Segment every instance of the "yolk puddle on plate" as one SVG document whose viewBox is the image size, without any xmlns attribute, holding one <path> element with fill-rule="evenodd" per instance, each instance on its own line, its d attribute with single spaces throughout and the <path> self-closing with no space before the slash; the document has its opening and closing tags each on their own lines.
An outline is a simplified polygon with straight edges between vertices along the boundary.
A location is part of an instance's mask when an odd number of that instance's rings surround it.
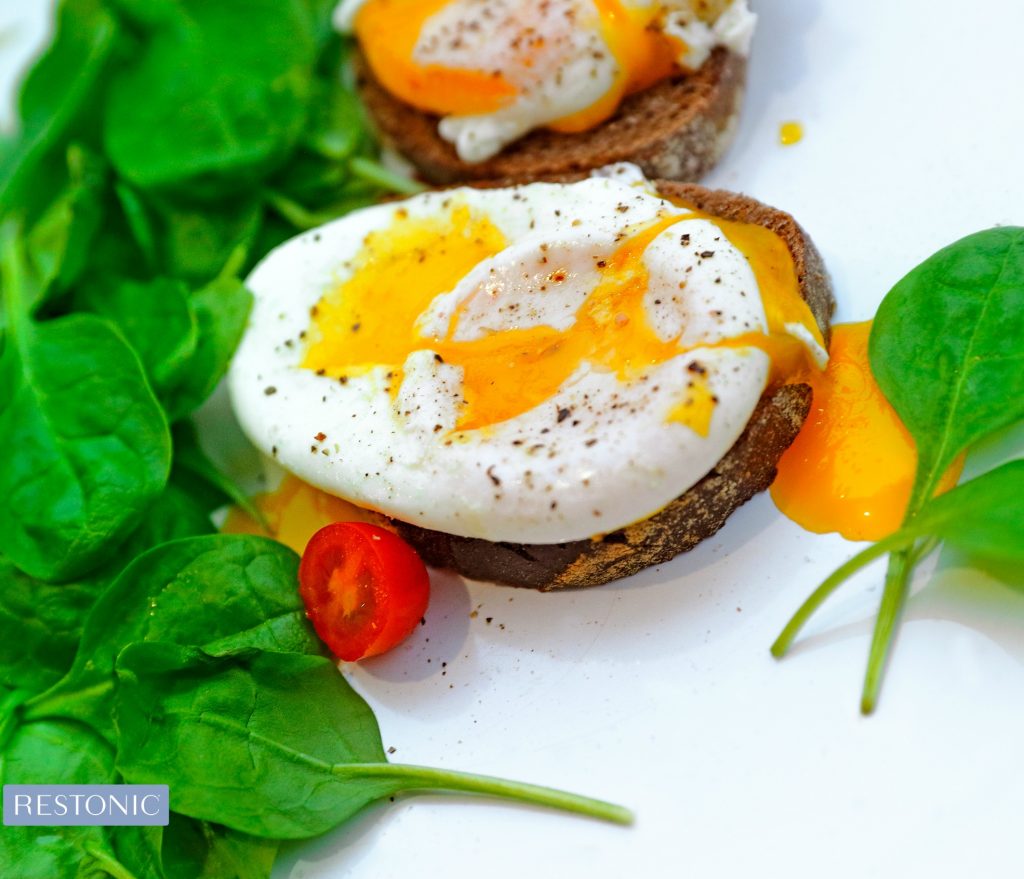
<svg viewBox="0 0 1024 879">
<path fill-rule="evenodd" d="M 779 143 L 784 146 L 789 146 L 797 144 L 803 139 L 804 131 L 801 123 L 793 121 L 788 121 L 780 124 L 779 129 Z"/>
<path fill-rule="evenodd" d="M 871 321 L 834 326 L 828 367 L 822 374 L 806 377 L 814 392 L 811 412 L 798 437 L 783 456 L 770 494 L 781 512 L 805 528 L 816 533 L 837 532 L 851 540 L 879 540 L 898 529 L 903 520 L 915 474 L 917 455 L 914 441 L 874 381 L 867 357 Z M 957 482 L 962 461 L 948 472 L 938 490 L 946 491 Z"/>
<path fill-rule="evenodd" d="M 784 330 L 787 324 L 800 323 L 823 345 L 819 329 L 800 293 L 792 255 L 781 237 L 759 225 L 724 221 L 698 212 L 664 215 L 630 230 L 613 253 L 597 262 L 602 277 L 576 312 L 574 323 L 565 331 L 543 325 L 509 329 L 470 340 L 455 340 L 459 320 L 476 296 L 491 295 L 481 288 L 460 303 L 444 337 L 425 338 L 417 330 L 417 320 L 437 296 L 451 290 L 474 266 L 507 246 L 501 231 L 485 216 L 474 215 L 466 204 L 456 204 L 442 217 L 413 218 L 398 208 L 391 225 L 367 235 L 351 276 L 314 305 L 303 367 L 339 380 L 385 365 L 392 398 L 397 397 L 406 358 L 415 350 L 431 350 L 445 363 L 463 368 L 463 403 L 456 427 L 457 432 L 485 428 L 527 412 L 551 398 L 585 361 L 598 370 L 613 372 L 624 385 L 639 378 L 652 368 L 688 351 L 675 340 L 661 340 L 648 320 L 644 300 L 650 278 L 642 255 L 653 239 L 675 223 L 700 217 L 712 221 L 747 258 L 754 271 L 766 312 L 768 333 L 754 332 L 694 347 L 759 348 L 768 354 L 773 364 L 772 384 L 780 384 L 813 370 L 807 348 Z M 667 418 L 706 436 L 717 401 L 697 365 Z M 568 272 L 553 265 L 545 283 L 551 286 L 569 280 Z"/>
<path fill-rule="evenodd" d="M 345 521 L 365 521 L 380 525 L 382 517 L 320 490 L 288 473 L 277 489 L 256 495 L 252 500 L 266 520 L 269 528 L 265 529 L 251 516 L 237 507 L 231 507 L 221 530 L 225 533 L 270 536 L 301 554 L 310 538 L 320 529 L 331 523 Z"/>
</svg>

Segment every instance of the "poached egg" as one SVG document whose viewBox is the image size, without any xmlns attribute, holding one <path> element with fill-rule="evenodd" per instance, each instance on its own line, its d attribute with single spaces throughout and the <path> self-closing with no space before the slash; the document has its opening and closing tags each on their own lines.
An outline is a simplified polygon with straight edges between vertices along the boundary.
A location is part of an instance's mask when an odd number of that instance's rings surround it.
<svg viewBox="0 0 1024 879">
<path fill-rule="evenodd" d="M 237 416 L 253 443 L 304 482 L 366 508 L 434 530 L 495 541 L 558 543 L 606 533 L 653 514 L 700 480 L 738 439 L 766 387 L 821 367 L 827 358 L 819 329 L 800 293 L 791 254 L 782 239 L 764 227 L 723 221 L 661 198 L 633 166 L 617 166 L 577 183 L 431 192 L 355 212 L 283 244 L 264 259 L 247 280 L 256 302 L 228 380 Z"/>
<path fill-rule="evenodd" d="M 395 96 L 411 106 L 440 115 L 439 132 L 465 162 L 483 161 L 531 130 L 544 127 L 563 132 L 578 132 L 594 127 L 612 115 L 623 98 L 676 73 L 697 70 L 717 45 L 747 55 L 756 21 L 745 0 L 449 0 L 344 0 L 336 10 L 335 26 L 344 33 L 354 33 L 376 78 Z"/>
</svg>

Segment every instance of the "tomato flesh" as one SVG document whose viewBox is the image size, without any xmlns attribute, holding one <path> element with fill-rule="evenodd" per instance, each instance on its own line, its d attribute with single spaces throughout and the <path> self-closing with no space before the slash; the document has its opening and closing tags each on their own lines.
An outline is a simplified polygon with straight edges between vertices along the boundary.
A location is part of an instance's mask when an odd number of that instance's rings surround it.
<svg viewBox="0 0 1024 879">
<path fill-rule="evenodd" d="M 429 599 L 429 580 L 426 568 L 415 551 L 395 534 L 378 526 L 361 522 L 343 522 L 329 525 L 319 530 L 310 540 L 303 554 L 299 570 L 300 593 L 306 607 L 306 612 L 319 636 L 339 659 L 351 661 L 378 655 L 396 646 L 412 632 L 423 617 Z"/>
</svg>

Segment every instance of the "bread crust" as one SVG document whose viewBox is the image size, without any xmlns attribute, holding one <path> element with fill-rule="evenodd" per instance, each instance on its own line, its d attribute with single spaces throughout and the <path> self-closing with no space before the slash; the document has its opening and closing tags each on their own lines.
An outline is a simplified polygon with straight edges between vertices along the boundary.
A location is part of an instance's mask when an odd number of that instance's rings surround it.
<svg viewBox="0 0 1024 879">
<path fill-rule="evenodd" d="M 426 181 L 439 185 L 480 180 L 506 179 L 519 182 L 589 170 L 616 162 L 628 161 L 637 164 L 649 179 L 698 180 L 715 165 L 733 139 L 744 92 L 747 59 L 720 46 L 697 72 L 668 79 L 625 99 L 613 117 L 589 131 L 569 134 L 540 130 L 529 133 L 488 160 L 472 164 L 459 159 L 452 144 L 442 139 L 437 131 L 438 116 L 420 111 L 394 97 L 377 81 L 364 57 L 359 54 L 356 64 L 358 90 L 381 136 L 414 164 Z"/>
<path fill-rule="evenodd" d="M 707 475 L 657 513 L 641 521 L 599 537 L 557 544 L 521 544 L 462 537 L 397 521 L 393 525 L 431 566 L 451 569 L 473 579 L 548 591 L 561 588 L 595 586 L 633 574 L 687 551 L 719 530 L 733 511 L 773 482 L 779 458 L 797 435 L 811 408 L 811 387 L 801 383 L 772 389 L 765 393 L 736 443 Z M 678 182 L 656 181 L 658 191 L 665 197 L 681 200 L 702 211 L 727 220 L 756 223 L 772 230 L 784 240 L 793 257 L 800 290 L 827 341 L 835 303 L 825 265 L 813 242 L 791 215 L 767 206 L 747 196 Z"/>
</svg>

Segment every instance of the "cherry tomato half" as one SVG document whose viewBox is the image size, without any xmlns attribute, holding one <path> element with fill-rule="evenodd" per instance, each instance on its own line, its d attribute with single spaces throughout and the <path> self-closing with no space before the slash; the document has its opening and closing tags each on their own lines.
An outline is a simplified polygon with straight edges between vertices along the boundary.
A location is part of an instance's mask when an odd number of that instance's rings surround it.
<svg viewBox="0 0 1024 879">
<path fill-rule="evenodd" d="M 428 604 L 429 582 L 427 570 L 416 552 L 394 533 L 375 525 L 359 522 L 344 522 L 329 525 L 316 532 L 307 545 L 299 567 L 300 592 L 306 607 L 306 612 L 319 636 L 340 659 L 352 661 L 380 654 L 394 647 L 407 637 L 421 620 Z"/>
</svg>

